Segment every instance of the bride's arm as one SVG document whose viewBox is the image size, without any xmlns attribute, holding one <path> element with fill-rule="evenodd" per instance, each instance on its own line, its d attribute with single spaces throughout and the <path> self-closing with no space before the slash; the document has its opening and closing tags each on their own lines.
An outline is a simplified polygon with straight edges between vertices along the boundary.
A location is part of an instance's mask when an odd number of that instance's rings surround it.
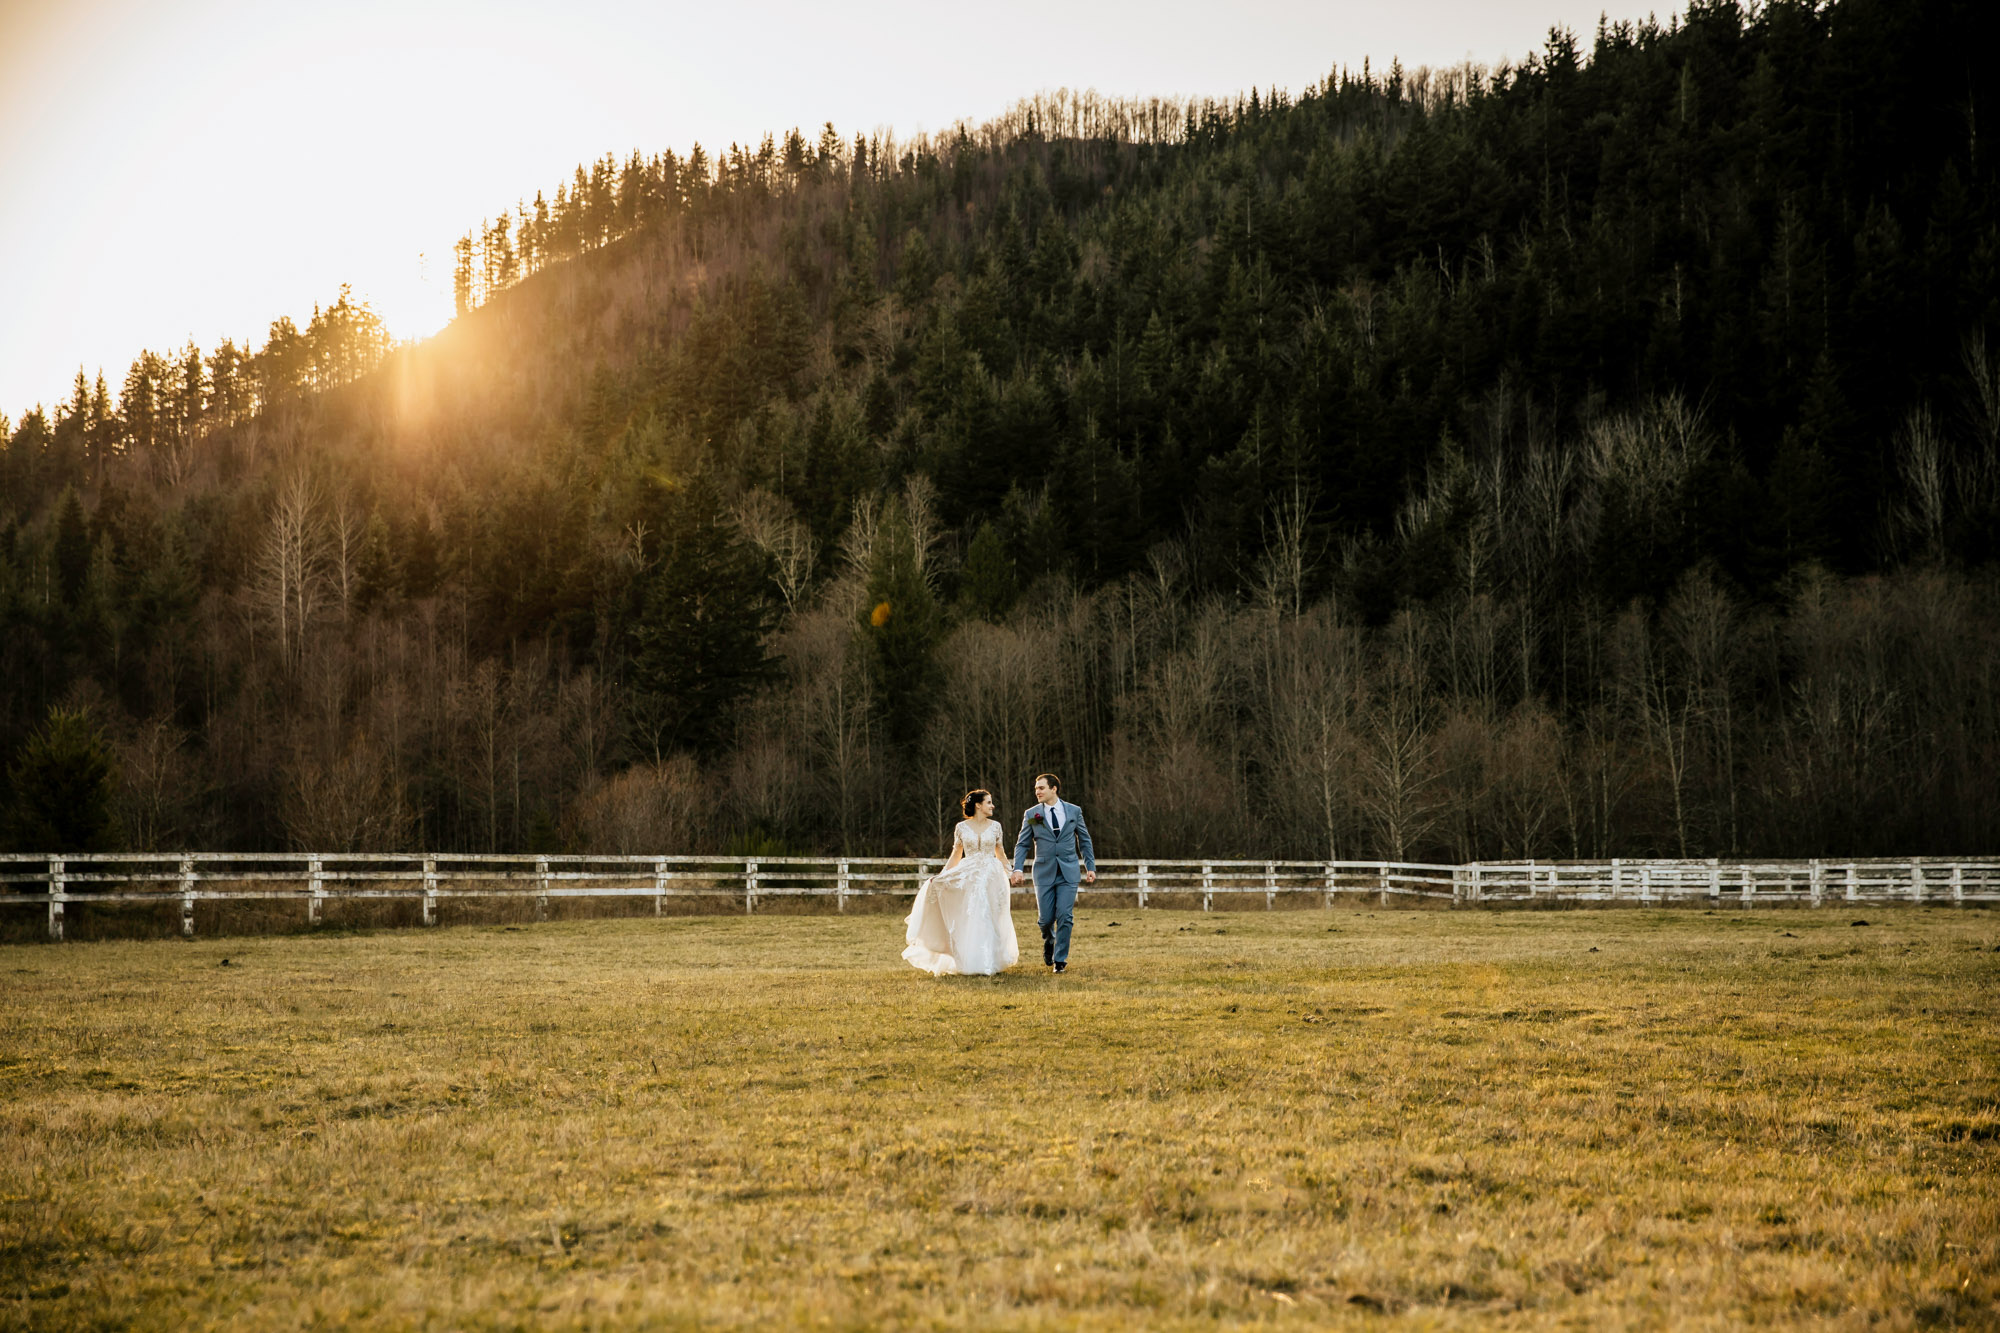
<svg viewBox="0 0 2000 1333">
<path fill-rule="evenodd" d="M 959 864 L 963 856 L 963 844 L 959 829 L 955 828 L 953 838 L 953 846 L 950 856 L 940 872 L 949 870 Z"/>
</svg>

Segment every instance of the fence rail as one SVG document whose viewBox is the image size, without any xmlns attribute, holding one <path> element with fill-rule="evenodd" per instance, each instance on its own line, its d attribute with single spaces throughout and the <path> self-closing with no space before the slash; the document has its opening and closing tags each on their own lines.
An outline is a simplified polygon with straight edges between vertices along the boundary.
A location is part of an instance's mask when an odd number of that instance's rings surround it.
<svg viewBox="0 0 2000 1333">
<path fill-rule="evenodd" d="M 249 899 L 299 902 L 315 924 L 328 900 L 411 899 L 421 902 L 423 924 L 434 925 L 443 899 L 532 898 L 541 920 L 551 899 L 579 897 L 650 897 L 657 915 L 671 896 L 725 897 L 754 914 L 760 899 L 830 896 L 843 912 L 850 900 L 873 894 L 910 894 L 944 862 L 936 858 L 832 857 L 563 856 L 261 853 L 131 853 L 64 856 L 0 855 L 0 905 L 46 906 L 50 938 L 63 939 L 65 905 L 107 903 L 178 904 L 183 935 L 194 935 L 196 903 Z M 1274 909 L 1281 894 L 1330 906 L 1337 895 L 1370 895 L 1385 905 L 1396 899 L 1431 899 L 1463 906 L 1592 902 L 1641 905 L 1696 901 L 1735 906 L 1845 902 L 2000 903 L 2000 857 L 1785 861 L 1653 860 L 1480 862 L 1460 865 L 1358 861 L 1102 860 L 1086 895 L 1123 894 L 1144 909 L 1164 896 L 1212 911 L 1218 899 L 1261 898 Z"/>
</svg>

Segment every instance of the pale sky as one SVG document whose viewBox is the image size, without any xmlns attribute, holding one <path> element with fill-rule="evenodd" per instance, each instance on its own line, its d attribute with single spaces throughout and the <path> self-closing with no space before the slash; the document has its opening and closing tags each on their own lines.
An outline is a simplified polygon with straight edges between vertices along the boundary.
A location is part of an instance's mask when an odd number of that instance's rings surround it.
<svg viewBox="0 0 2000 1333">
<path fill-rule="evenodd" d="M 1587 42 L 1602 11 L 1617 20 L 1678 13 L 1682 4 L 1584 0 L 1029 0 L 978 8 L 899 0 L 870 3 L 529 3 L 525 0 L 0 0 L 0 409 L 16 424 L 25 408 L 64 399 L 78 366 L 118 383 L 140 349 L 213 348 L 224 334 L 259 347 L 273 318 L 304 318 L 349 282 L 400 337 L 425 336 L 450 317 L 451 243 L 471 226 L 604 154 L 710 148 L 832 121 L 844 137 L 889 128 L 901 136 L 995 116 L 1025 94 L 1067 87 L 1117 95 L 1227 96 L 1254 86 L 1298 90 L 1342 66 L 1518 61 L 1562 22 Z"/>
</svg>

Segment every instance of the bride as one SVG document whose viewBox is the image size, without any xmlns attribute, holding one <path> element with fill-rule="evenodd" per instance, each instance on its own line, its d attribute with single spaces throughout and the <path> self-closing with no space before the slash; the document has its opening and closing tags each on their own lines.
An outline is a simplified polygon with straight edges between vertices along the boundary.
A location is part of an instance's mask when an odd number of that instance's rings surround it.
<svg viewBox="0 0 2000 1333">
<path fill-rule="evenodd" d="M 943 870 L 922 885 L 906 923 L 906 947 L 901 956 L 914 967 L 934 974 L 990 975 L 1018 963 L 1019 947 L 1011 915 L 1010 865 L 1001 853 L 1001 828 L 992 817 L 995 801 L 985 789 L 974 789 L 960 803 L 965 819 L 955 827 L 953 851 Z"/>
</svg>

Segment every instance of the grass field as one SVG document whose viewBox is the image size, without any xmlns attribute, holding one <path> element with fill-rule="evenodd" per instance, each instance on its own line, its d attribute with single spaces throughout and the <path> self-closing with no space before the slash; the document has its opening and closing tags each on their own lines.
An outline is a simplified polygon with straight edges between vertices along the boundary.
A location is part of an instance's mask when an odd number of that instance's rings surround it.
<svg viewBox="0 0 2000 1333">
<path fill-rule="evenodd" d="M 1718 1326 L 1793 1320 L 1886 1327 L 2000 1324 L 2000 917 L 1983 912 L 1874 908 L 1836 912 L 1092 912 L 1080 921 L 1071 974 L 932 980 L 902 966 L 894 916 L 704 918 L 0 948 L 0 1326 L 42 1328 L 821 1326 L 1143 1327 L 1347 1323 Z"/>
</svg>

